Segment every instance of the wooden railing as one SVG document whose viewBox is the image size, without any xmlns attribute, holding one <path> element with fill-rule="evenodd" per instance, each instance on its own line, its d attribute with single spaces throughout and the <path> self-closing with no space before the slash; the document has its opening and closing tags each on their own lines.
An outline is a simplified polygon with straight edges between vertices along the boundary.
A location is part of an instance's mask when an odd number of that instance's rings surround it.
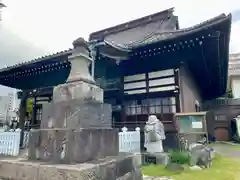
<svg viewBox="0 0 240 180">
<path fill-rule="evenodd" d="M 218 98 L 220 99 L 210 100 L 212 101 L 207 101 L 203 103 L 203 110 L 208 110 L 210 108 L 225 106 L 237 106 L 239 105 L 240 107 L 240 99 L 226 98 Z"/>
</svg>

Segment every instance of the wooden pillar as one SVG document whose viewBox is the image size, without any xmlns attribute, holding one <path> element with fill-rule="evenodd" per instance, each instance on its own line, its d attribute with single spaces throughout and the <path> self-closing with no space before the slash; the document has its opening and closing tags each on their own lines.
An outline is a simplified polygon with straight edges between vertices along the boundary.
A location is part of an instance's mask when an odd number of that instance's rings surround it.
<svg viewBox="0 0 240 180">
<path fill-rule="evenodd" d="M 21 99 L 19 111 L 20 111 L 19 120 L 19 126 L 21 130 L 20 142 L 20 146 L 22 146 L 23 142 L 24 132 L 24 127 L 26 114 L 27 106 L 26 108 L 27 104 L 26 102 L 28 97 L 28 92 L 26 91 L 22 91 L 22 97 Z"/>
<path fill-rule="evenodd" d="M 120 91 L 121 107 L 121 119 L 122 123 L 124 122 L 125 124 L 126 120 L 126 112 L 125 108 L 124 93 L 124 73 L 123 73 L 120 65 L 119 64 L 120 72 L 121 72 L 120 75 L 121 76 L 120 79 L 121 83 L 120 81 Z"/>
<path fill-rule="evenodd" d="M 148 73 L 145 74 L 146 78 L 146 91 L 147 105 L 147 111 L 148 115 L 147 113 L 148 117 L 150 114 L 150 108 L 149 95 L 149 77 Z"/>
<path fill-rule="evenodd" d="M 177 86 L 178 88 L 175 93 L 176 110 L 177 114 L 179 112 L 181 112 L 180 101 L 180 92 L 181 94 L 180 90 L 180 86 L 179 77 L 180 79 L 179 74 L 179 69 L 175 69 L 174 72 L 175 84 L 176 88 Z"/>
<path fill-rule="evenodd" d="M 33 105 L 32 115 L 31 124 L 31 128 L 36 122 L 36 109 L 37 105 L 36 107 L 37 102 L 37 98 L 35 94 L 34 97 L 34 99 L 33 102 L 34 100 Z"/>
</svg>

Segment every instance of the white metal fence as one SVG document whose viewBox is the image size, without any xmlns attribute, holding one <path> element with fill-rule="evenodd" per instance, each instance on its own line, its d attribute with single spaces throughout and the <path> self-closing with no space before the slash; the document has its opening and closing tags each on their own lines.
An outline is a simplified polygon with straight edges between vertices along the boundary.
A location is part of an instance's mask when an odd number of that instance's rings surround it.
<svg viewBox="0 0 240 180">
<path fill-rule="evenodd" d="M 119 132 L 119 152 L 140 152 L 140 128 L 137 127 L 135 130 L 136 131 L 128 131 L 128 130 L 125 126 L 123 129 L 122 127 L 122 132 Z"/>
<path fill-rule="evenodd" d="M 28 131 L 24 131 L 24 135 L 22 144 L 21 148 L 27 148 L 28 146 L 29 136 L 30 132 Z"/>
<path fill-rule="evenodd" d="M 1 132 L 0 135 L 0 154 L 2 155 L 6 155 L 17 156 L 19 154 L 20 144 L 20 138 L 21 130 L 17 130 L 14 132 Z"/>
<path fill-rule="evenodd" d="M 19 154 L 20 144 L 20 138 L 21 130 L 17 130 L 14 132 L 0 132 L 0 155 L 7 155 L 16 156 Z M 122 132 L 119 132 L 119 152 L 140 152 L 140 128 L 136 128 L 136 130 L 134 131 L 128 131 L 128 130 L 125 126 L 123 129 L 122 127 Z M 29 132 L 27 131 L 24 132 L 24 137 L 23 141 L 22 148 L 27 148 L 28 146 Z"/>
</svg>

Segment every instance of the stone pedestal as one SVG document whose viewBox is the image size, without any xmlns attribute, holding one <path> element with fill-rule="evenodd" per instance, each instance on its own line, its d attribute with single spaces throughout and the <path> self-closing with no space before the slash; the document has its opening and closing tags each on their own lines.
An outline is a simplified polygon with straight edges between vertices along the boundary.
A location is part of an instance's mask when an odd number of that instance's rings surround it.
<svg viewBox="0 0 240 180">
<path fill-rule="evenodd" d="M 72 101 L 68 101 L 56 103 L 43 104 L 43 112 L 41 126 L 42 129 L 53 128 L 65 128 L 78 130 L 81 128 L 97 127 L 100 128 L 111 128 L 112 126 L 112 110 L 111 105 L 103 103 L 93 102 L 83 102 L 76 100 L 70 100 Z"/>
<path fill-rule="evenodd" d="M 64 164 L 82 163 L 90 161 L 108 156 L 117 156 L 119 151 L 118 142 L 118 134 L 117 130 L 110 128 L 109 129 L 91 128 L 75 130 L 69 129 L 62 129 L 54 128 L 50 130 L 49 129 L 33 130 L 31 132 L 29 144 L 29 158 L 32 160 L 38 160 L 50 162 L 55 163 L 66 163 Z"/>
</svg>

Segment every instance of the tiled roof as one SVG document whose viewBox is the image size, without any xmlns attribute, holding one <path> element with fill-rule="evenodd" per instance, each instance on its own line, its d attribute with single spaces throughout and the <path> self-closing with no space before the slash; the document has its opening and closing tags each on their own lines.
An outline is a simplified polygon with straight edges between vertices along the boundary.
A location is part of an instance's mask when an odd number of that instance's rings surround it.
<svg viewBox="0 0 240 180">
<path fill-rule="evenodd" d="M 12 65 L 13 66 L 8 66 L 5 68 L 0 69 L 0 72 L 7 71 L 13 68 L 17 68 L 18 67 L 27 65 L 41 62 L 47 60 L 51 59 L 49 58 L 54 58 L 68 54 L 71 54 L 72 53 L 72 49 L 68 49 L 68 50 L 61 51 L 53 54 L 40 57 L 37 58 L 32 60 L 16 64 Z"/>
<path fill-rule="evenodd" d="M 95 32 L 91 33 L 89 39 L 90 41 L 96 39 L 103 39 L 110 35 L 117 34 L 119 37 L 119 33 L 124 32 L 130 29 L 134 29 L 134 31 L 139 30 L 137 31 L 141 31 L 143 26 L 148 26 L 148 24 L 150 24 L 154 22 L 156 22 L 158 23 L 163 20 L 166 20 L 173 16 L 173 14 L 174 8 L 171 8 L 166 10 L 147 16 L 131 21 L 108 28 Z"/>
<path fill-rule="evenodd" d="M 130 29 L 114 34 L 109 35 L 104 38 L 104 40 L 117 45 L 127 45 L 141 41 L 146 38 L 151 37 L 153 34 L 165 32 L 174 30 L 174 28 L 172 26 L 173 22 L 172 24 L 173 19 L 171 17 L 170 19 L 164 20 L 159 21 L 150 23 L 149 24 L 140 26 L 136 28 Z"/>
<path fill-rule="evenodd" d="M 135 42 L 127 44 L 124 45 L 127 46 L 130 48 L 136 48 L 140 46 L 145 46 L 145 45 L 161 41 L 167 40 L 178 37 L 179 36 L 194 32 L 200 30 L 204 28 L 208 28 L 208 27 L 213 25 L 218 22 L 223 20 L 223 19 L 227 18 L 232 15 L 226 16 L 225 14 L 221 14 L 221 15 L 203 22 L 197 25 L 191 27 L 178 30 L 169 31 L 161 32 L 156 32 L 154 33 L 150 36 L 142 39 L 142 40 Z"/>
<path fill-rule="evenodd" d="M 105 35 L 118 32 L 115 37 L 116 38 L 120 40 L 125 40 L 125 44 L 121 41 L 117 43 L 110 38 L 114 38 L 113 37 L 112 35 L 107 38 L 106 39 L 106 43 L 107 45 L 120 50 L 125 50 L 129 47 L 125 45 L 129 42 L 130 37 L 134 37 L 131 35 L 124 35 L 127 33 L 133 34 L 137 35 L 132 40 L 135 42 L 137 40 L 142 39 L 143 36 L 154 30 L 155 31 L 167 26 L 168 22 L 169 16 L 171 16 L 173 12 L 173 8 L 160 12 L 152 15 L 151 15 L 132 21 L 123 24 L 110 28 L 96 32 L 91 34 L 90 37 L 98 36 L 98 35 L 103 33 Z M 30 64 L 38 63 L 53 58 L 68 54 L 71 54 L 72 50 L 73 49 L 68 49 L 70 50 L 66 50 L 62 51 L 49 55 L 37 58 L 33 60 L 20 63 L 0 69 L 0 72 L 11 70 L 12 68 L 16 68 L 22 66 L 26 66 Z M 141 30 L 136 32 L 135 31 L 140 28 Z M 124 33 L 122 34 L 125 38 L 121 37 L 121 33 Z M 129 29 L 129 28 L 133 28 L 134 29 Z"/>
<path fill-rule="evenodd" d="M 165 27 L 172 24 L 170 19 L 167 20 L 169 21 L 163 21 L 162 19 L 161 23 L 151 23 L 145 26 L 141 27 L 138 28 L 142 30 L 131 29 L 124 31 L 120 33 L 107 36 L 104 41 L 109 43 L 112 47 L 112 49 L 118 49 L 121 51 L 128 50 L 128 52 L 130 52 L 135 49 L 146 45 L 151 44 L 162 41 L 167 41 L 176 38 L 180 36 L 184 36 L 201 30 L 205 28 L 211 28 L 212 26 L 213 25 L 223 21 L 224 20 L 231 17 L 231 15 L 227 16 L 224 14 L 222 14 L 218 16 L 191 27 L 178 30 L 173 30 Z M 111 53 L 115 50 L 112 50 L 107 52 L 111 55 Z M 105 57 L 109 55 L 105 53 Z M 132 34 L 131 36 L 129 35 Z M 115 41 L 112 40 L 114 39 Z M 134 41 L 132 40 L 135 39 Z M 120 48 L 123 47 L 125 48 Z"/>
<path fill-rule="evenodd" d="M 159 13 L 154 16 L 159 16 L 157 20 L 159 20 L 161 13 L 165 15 L 162 17 L 166 18 L 159 21 L 155 21 L 149 20 L 150 24 L 145 22 L 146 17 L 130 22 L 129 21 L 130 25 L 133 22 L 138 21 L 138 25 L 140 21 L 144 21 L 145 23 L 144 25 L 140 25 L 136 27 L 131 29 L 127 28 L 123 31 L 119 31 L 115 34 L 114 28 L 119 27 L 117 26 L 109 29 L 108 31 L 110 32 L 110 30 L 114 32 L 114 34 L 108 34 L 103 41 L 107 42 L 108 46 L 112 46 L 112 47 L 120 50 L 121 51 L 134 49 L 142 46 L 160 41 L 168 40 L 179 36 L 193 32 L 193 31 L 202 29 L 217 23 L 223 19 L 228 17 L 224 13 L 216 17 L 192 27 L 179 30 L 175 30 L 173 26 L 176 22 L 176 16 L 171 16 L 169 19 L 169 14 L 172 15 L 173 9 L 170 9 Z M 15 68 L 41 62 L 53 58 L 69 54 L 71 55 L 72 49 L 62 51 L 49 55 L 37 58 L 33 60 L 17 64 L 0 69 L 0 72 L 11 70 L 13 68 Z M 102 33 L 103 30 L 92 34 L 92 38 L 95 33 Z M 150 19 L 151 15 L 147 17 Z M 122 24 L 118 26 L 123 26 Z M 167 17 L 166 13 L 168 14 Z"/>
<path fill-rule="evenodd" d="M 175 29 L 174 24 L 175 26 L 177 20 L 175 16 L 168 17 L 164 16 L 166 18 L 164 19 L 158 19 L 158 21 L 149 22 L 149 23 L 142 24 L 133 28 L 125 28 L 124 30 L 120 31 L 115 31 L 114 32 L 114 27 L 106 30 L 107 31 L 104 35 L 104 30 L 94 33 L 90 35 L 90 39 L 94 37 L 99 37 L 103 36 L 105 42 L 109 42 L 111 44 L 116 47 L 125 47 L 125 49 L 131 49 L 138 48 L 138 47 L 157 42 L 171 39 L 175 38 L 179 36 L 186 35 L 193 32 L 201 30 L 203 28 L 207 28 L 222 20 L 226 18 L 228 18 L 225 14 L 221 14 L 221 15 L 203 22 L 197 25 L 191 27 L 178 30 Z M 109 32 L 111 29 L 112 33 Z M 124 25 L 119 25 L 119 26 L 123 26 Z M 170 10 L 173 11 L 173 9 Z M 99 33 L 99 35 L 96 34 Z"/>
</svg>

